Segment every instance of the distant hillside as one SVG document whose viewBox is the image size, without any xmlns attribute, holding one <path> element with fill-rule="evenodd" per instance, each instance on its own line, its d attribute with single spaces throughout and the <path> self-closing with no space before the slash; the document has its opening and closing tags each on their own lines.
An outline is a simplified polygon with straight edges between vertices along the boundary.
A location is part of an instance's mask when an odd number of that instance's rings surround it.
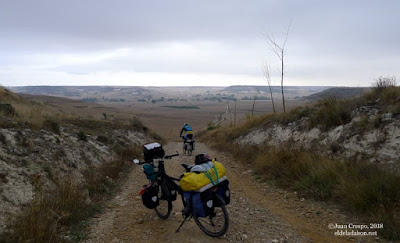
<svg viewBox="0 0 400 243">
<path fill-rule="evenodd" d="M 254 86 L 240 85 L 236 85 L 234 86 L 230 86 L 224 89 L 223 91 L 235 93 L 250 92 L 270 92 L 269 90 L 269 86 Z M 325 86 L 284 86 L 284 91 L 286 92 L 290 92 L 296 90 L 306 90 L 314 92 L 319 92 L 326 89 L 331 87 Z M 281 92 L 281 87 L 279 86 L 271 86 L 273 92 Z"/>
<path fill-rule="evenodd" d="M 65 97 L 78 99 L 82 98 L 93 97 L 99 98 L 120 97 L 128 97 L 134 95 L 141 95 L 148 94 L 151 92 L 144 88 L 135 86 L 124 87 L 112 86 L 25 86 L 21 87 L 10 87 L 11 90 L 18 93 L 28 94 L 35 95 L 43 95 Z"/>
<path fill-rule="evenodd" d="M 361 96 L 371 90 L 370 88 L 362 87 L 333 87 L 335 88 L 330 88 L 314 94 L 307 96 L 302 99 L 312 101 L 317 101 L 323 99 L 327 97 L 334 97 L 340 99 L 345 99 L 357 97 Z"/>
</svg>

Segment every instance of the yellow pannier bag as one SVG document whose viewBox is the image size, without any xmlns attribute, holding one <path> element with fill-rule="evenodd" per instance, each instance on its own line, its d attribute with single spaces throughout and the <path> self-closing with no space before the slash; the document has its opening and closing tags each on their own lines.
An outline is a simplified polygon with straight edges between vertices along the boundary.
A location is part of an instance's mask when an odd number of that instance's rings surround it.
<svg viewBox="0 0 400 243">
<path fill-rule="evenodd" d="M 180 185 L 183 191 L 194 191 L 199 189 L 204 186 L 209 184 L 212 183 L 209 178 L 208 178 L 204 172 L 197 173 L 193 172 L 186 172 L 180 181 Z M 213 178 L 221 178 L 225 175 L 226 171 L 224 167 L 221 163 L 218 162 L 213 160 L 214 166 L 216 168 L 218 175 L 216 175 L 216 171 L 212 168 L 206 172 Z"/>
</svg>

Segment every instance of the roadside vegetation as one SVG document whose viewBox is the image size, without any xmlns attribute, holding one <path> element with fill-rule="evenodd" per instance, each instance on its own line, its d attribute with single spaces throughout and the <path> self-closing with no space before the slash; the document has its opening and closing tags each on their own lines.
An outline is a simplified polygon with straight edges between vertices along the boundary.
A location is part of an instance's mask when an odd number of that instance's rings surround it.
<svg viewBox="0 0 400 243">
<path fill-rule="evenodd" d="M 86 235 L 85 230 L 89 223 L 88 219 L 92 217 L 95 213 L 101 212 L 104 199 L 111 195 L 118 187 L 120 181 L 129 170 L 131 164 L 128 159 L 141 156 L 141 149 L 137 146 L 132 146 L 127 148 L 122 152 L 123 156 L 116 160 L 104 163 L 99 167 L 88 168 L 83 174 L 85 183 L 80 184 L 71 176 L 54 176 L 53 179 L 54 184 L 49 186 L 44 183 L 39 175 L 34 178 L 32 182 L 35 189 L 35 193 L 32 203 L 26 207 L 20 216 L 11 227 L 13 228 L 13 234 L 4 235 L 4 242 L 65 242 L 72 241 L 76 242 L 84 240 Z"/>
<path fill-rule="evenodd" d="M 20 127 L 36 129 L 40 129 L 44 126 L 45 121 L 51 117 L 53 120 L 57 120 L 61 118 L 61 114 L 58 112 L 48 107 L 41 104 L 24 99 L 18 95 L 0 86 L 0 127 L 5 128 L 16 127 Z"/>
<path fill-rule="evenodd" d="M 165 142 L 161 137 L 149 129 L 137 118 L 121 120 L 106 120 L 84 119 L 53 110 L 52 108 L 39 103 L 26 100 L 4 88 L 0 86 L 0 128 L 29 129 L 37 131 L 43 129 L 59 135 L 66 131 L 70 133 L 75 131 L 77 140 L 87 142 L 87 136 L 96 136 L 98 141 L 110 147 L 117 156 L 111 160 L 95 167 L 88 162 L 89 168 L 81 173 L 83 177 L 77 180 L 76 175 L 72 176 L 57 174 L 47 163 L 43 169 L 45 173 L 39 174 L 30 179 L 34 189 L 34 197 L 32 202 L 24 208 L 17 220 L 10 227 L 11 231 L 0 237 L 0 242 L 57 242 L 82 241 L 85 237 L 85 229 L 88 224 L 88 219 L 97 212 L 101 211 L 105 199 L 118 189 L 122 179 L 126 173 L 130 171 L 132 158 L 139 158 L 142 153 L 141 147 L 137 145 L 124 143 L 120 141 L 113 141 L 109 135 L 114 130 L 138 131 L 160 142 Z M 64 151 L 56 151 L 56 157 L 62 157 Z M 47 173 L 50 178 L 43 178 Z"/>
<path fill-rule="evenodd" d="M 351 120 L 351 112 L 355 109 L 364 106 L 372 106 L 379 107 L 386 113 L 390 112 L 395 116 L 400 115 L 400 87 L 396 86 L 395 78 L 386 77 L 377 79 L 371 92 L 362 97 L 350 100 L 341 100 L 330 97 L 320 101 L 315 106 L 297 107 L 286 113 L 270 114 L 254 118 L 250 118 L 243 124 L 237 127 L 223 127 L 210 129 L 202 134 L 202 140 L 219 150 L 231 153 L 236 158 L 246 164 L 250 163 L 257 174 L 281 187 L 297 191 L 302 194 L 320 200 L 330 200 L 340 204 L 352 212 L 357 212 L 369 222 L 378 222 L 384 224 L 384 228 L 380 230 L 379 235 L 391 240 L 400 240 L 400 175 L 389 171 L 383 170 L 376 165 L 360 161 L 349 160 L 345 161 L 340 161 L 322 154 L 294 146 L 289 142 L 276 147 L 264 145 L 242 145 L 233 141 L 241 136 L 247 134 L 253 130 L 275 124 L 286 125 L 303 119 L 307 121 L 303 129 L 307 130 L 317 127 L 323 130 L 327 130 L 336 126 L 343 125 Z M 371 124 L 367 122 L 368 126 L 379 126 L 383 123 L 377 122 Z"/>
</svg>

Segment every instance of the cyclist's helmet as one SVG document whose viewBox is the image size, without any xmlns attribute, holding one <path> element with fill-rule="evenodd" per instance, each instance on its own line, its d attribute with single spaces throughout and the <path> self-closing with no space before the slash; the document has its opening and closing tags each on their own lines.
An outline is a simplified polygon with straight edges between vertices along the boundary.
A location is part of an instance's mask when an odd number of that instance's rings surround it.
<svg viewBox="0 0 400 243">
<path fill-rule="evenodd" d="M 207 161 L 212 161 L 212 158 L 208 155 L 204 153 L 202 154 L 200 154 L 196 155 L 195 160 L 195 164 L 198 165 L 205 163 L 209 162 Z"/>
</svg>

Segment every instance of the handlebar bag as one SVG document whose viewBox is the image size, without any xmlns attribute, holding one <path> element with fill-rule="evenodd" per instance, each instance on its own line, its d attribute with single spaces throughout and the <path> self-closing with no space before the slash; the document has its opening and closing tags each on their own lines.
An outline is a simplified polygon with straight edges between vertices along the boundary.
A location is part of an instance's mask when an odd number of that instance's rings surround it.
<svg viewBox="0 0 400 243">
<path fill-rule="evenodd" d="M 191 203 L 192 211 L 193 215 L 199 217 L 206 217 L 212 213 L 214 208 L 214 204 L 213 195 L 211 190 L 206 190 L 206 191 L 199 193 L 201 192 L 184 192 L 184 195 L 185 199 Z"/>
<path fill-rule="evenodd" d="M 145 186 L 144 187 L 140 193 L 142 201 L 144 206 L 150 209 L 153 209 L 159 205 L 158 191 L 158 187 L 150 184 Z"/>
<path fill-rule="evenodd" d="M 147 164 L 143 165 L 143 170 L 146 175 L 146 178 L 151 181 L 155 181 L 157 176 L 157 173 L 154 172 L 154 166 L 151 164 Z"/>
<path fill-rule="evenodd" d="M 152 159 L 163 158 L 165 154 L 165 153 L 164 149 L 161 147 L 163 146 L 158 143 L 150 143 L 152 144 L 147 144 L 143 146 L 143 148 L 144 160 L 147 162 L 151 162 L 154 160 Z"/>
<path fill-rule="evenodd" d="M 226 205 L 230 203 L 230 195 L 229 180 L 225 179 L 227 180 L 221 181 L 218 185 L 217 194 L 220 195 L 225 202 Z"/>
<path fill-rule="evenodd" d="M 197 190 L 206 185 L 212 183 L 214 184 L 219 178 L 223 177 L 226 173 L 224 166 L 220 163 L 216 161 L 213 161 L 215 169 L 213 168 L 210 169 L 205 172 L 198 173 L 194 172 L 188 172 L 184 173 L 184 174 L 180 181 L 180 185 L 183 191 L 193 191 Z M 213 180 L 216 178 L 216 181 Z"/>
</svg>

